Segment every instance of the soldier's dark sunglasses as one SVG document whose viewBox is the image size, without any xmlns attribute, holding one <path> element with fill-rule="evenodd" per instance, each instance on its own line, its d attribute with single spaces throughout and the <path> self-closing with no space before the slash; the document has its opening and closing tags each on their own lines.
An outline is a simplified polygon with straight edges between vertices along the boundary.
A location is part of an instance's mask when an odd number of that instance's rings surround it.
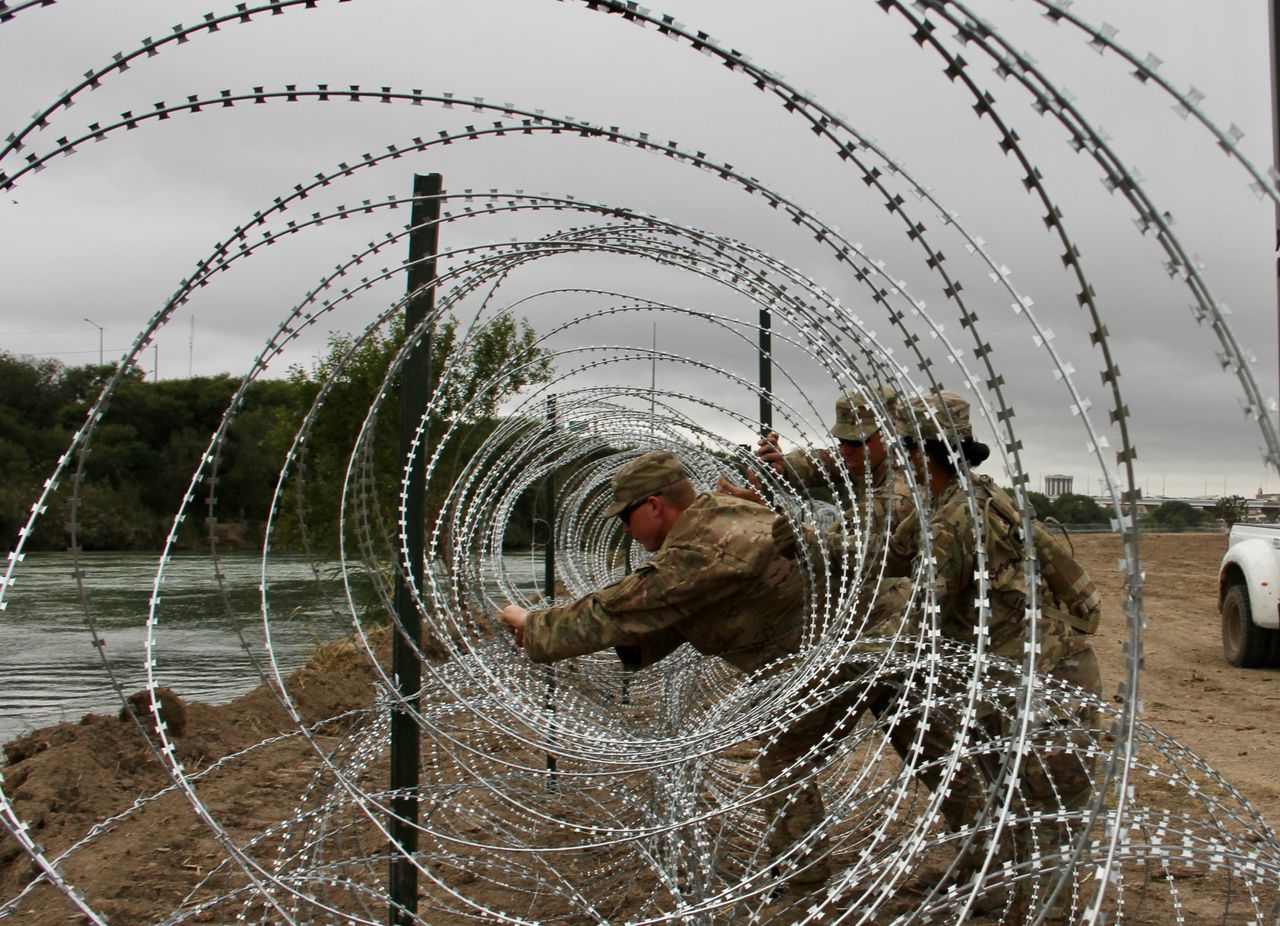
<svg viewBox="0 0 1280 926">
<path fill-rule="evenodd" d="M 842 446 L 854 450 L 858 450 L 862 448 L 867 441 L 862 440 L 838 439 L 838 443 Z M 872 439 L 878 431 L 871 435 Z"/>
<path fill-rule="evenodd" d="M 628 506 L 619 512 L 617 516 L 624 525 L 629 525 L 629 521 L 632 513 L 647 502 L 647 497 Z"/>
</svg>

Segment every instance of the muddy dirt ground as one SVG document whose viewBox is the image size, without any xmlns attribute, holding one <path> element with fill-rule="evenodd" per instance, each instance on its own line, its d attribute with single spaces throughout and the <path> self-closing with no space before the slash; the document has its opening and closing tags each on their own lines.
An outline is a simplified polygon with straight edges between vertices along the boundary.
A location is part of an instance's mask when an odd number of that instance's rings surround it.
<svg viewBox="0 0 1280 926">
<path fill-rule="evenodd" d="M 1260 811 L 1269 824 L 1280 820 L 1280 669 L 1233 669 L 1223 660 L 1216 597 L 1216 568 L 1226 546 L 1225 535 L 1145 535 L 1141 550 L 1146 574 L 1145 670 L 1141 682 L 1146 720 L 1203 757 Z M 45 728 L 6 745 L 5 789 L 36 840 L 51 856 L 65 850 L 99 823 L 171 784 L 132 726 L 107 716 L 90 716 L 78 723 Z M 173 911 L 227 853 L 179 793 L 168 793 L 96 836 L 89 849 L 72 854 L 62 871 L 92 907 L 115 925 L 157 922 Z M 313 747 L 289 737 L 209 772 L 199 783 L 200 798 L 234 841 L 267 834 L 262 851 L 271 848 L 270 825 L 289 816 L 318 763 Z M 223 757 L 293 727 L 270 692 L 260 690 L 225 706 L 188 705 L 185 730 L 177 739 L 177 756 L 188 769 L 208 768 Z M 370 704 L 373 672 L 340 646 L 329 648 L 291 680 L 291 689 L 308 723 Z M 1126 628 L 1120 607 L 1119 539 L 1109 535 L 1076 536 L 1076 553 L 1105 591 L 1105 619 L 1095 643 L 1112 693 L 1123 674 Z M 26 893 L 6 920 L 26 924 L 80 924 L 88 921 L 60 893 L 43 884 Z M 1182 921 L 1191 924 L 1222 922 L 1222 886 L 1218 880 L 1190 875 L 1181 886 Z M 0 842 L 0 903 L 15 897 L 38 872 L 7 835 Z M 193 922 L 227 922 L 235 908 L 223 906 L 192 915 Z M 347 722 L 340 719 L 317 731 L 318 742 L 339 742 Z M 1176 922 L 1165 913 L 1155 912 L 1132 918 L 1141 923 Z M 375 921 L 386 914 L 370 908 Z"/>
</svg>

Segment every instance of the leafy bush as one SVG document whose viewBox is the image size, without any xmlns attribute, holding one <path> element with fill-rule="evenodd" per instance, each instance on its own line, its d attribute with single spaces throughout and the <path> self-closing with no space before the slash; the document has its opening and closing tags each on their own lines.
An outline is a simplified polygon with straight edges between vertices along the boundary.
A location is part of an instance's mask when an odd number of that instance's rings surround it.
<svg viewBox="0 0 1280 926">
<path fill-rule="evenodd" d="M 1199 526 L 1205 518 L 1205 513 L 1186 502 L 1171 500 L 1163 503 L 1142 521 L 1150 526 L 1155 526 L 1170 530 L 1177 530 Z"/>
<path fill-rule="evenodd" d="M 1064 524 L 1075 525 L 1108 524 L 1110 520 L 1108 512 L 1089 496 L 1065 493 L 1052 500 L 1051 511 L 1052 516 Z"/>
</svg>

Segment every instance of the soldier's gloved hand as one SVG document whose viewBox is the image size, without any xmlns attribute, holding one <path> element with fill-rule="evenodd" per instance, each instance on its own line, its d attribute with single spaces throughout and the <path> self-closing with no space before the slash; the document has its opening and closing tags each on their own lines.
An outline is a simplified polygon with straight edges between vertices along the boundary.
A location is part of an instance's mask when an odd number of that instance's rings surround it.
<svg viewBox="0 0 1280 926">
<path fill-rule="evenodd" d="M 775 516 L 771 530 L 772 541 L 778 553 L 786 558 L 795 559 L 798 539 L 793 522 L 785 515 L 780 514 Z"/>
</svg>

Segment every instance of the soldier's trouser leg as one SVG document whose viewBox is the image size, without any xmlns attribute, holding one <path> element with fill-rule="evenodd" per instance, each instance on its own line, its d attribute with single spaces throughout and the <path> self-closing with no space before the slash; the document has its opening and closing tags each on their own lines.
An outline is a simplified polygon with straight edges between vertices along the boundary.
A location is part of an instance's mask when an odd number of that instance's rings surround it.
<svg viewBox="0 0 1280 926">
<path fill-rule="evenodd" d="M 1021 783 L 1026 809 L 1049 817 L 1047 821 L 1025 828 L 1019 841 L 1019 849 L 1027 858 L 1036 852 L 1043 858 L 1058 858 L 1067 854 L 1073 841 L 1080 833 L 1083 822 L 1063 819 L 1066 814 L 1087 807 L 1092 798 L 1096 762 L 1092 754 L 1098 736 L 1099 716 L 1094 707 L 1081 707 L 1051 722 L 1033 755 L 1029 755 Z M 1090 647 L 1060 662 L 1053 674 L 1090 694 L 1101 693 L 1101 681 L 1097 658 Z M 1070 908 L 1074 881 L 1069 880 L 1058 893 L 1050 911 L 1051 916 L 1065 914 Z M 1053 880 L 1045 879 L 1037 903 L 1043 904 L 1054 887 Z"/>
<path fill-rule="evenodd" d="M 763 804 L 767 824 L 766 842 L 771 858 L 778 859 L 792 846 L 825 821 L 826 813 L 815 774 L 827 750 L 837 742 L 852 722 L 850 698 L 845 698 L 806 714 L 763 746 L 758 762 L 762 784 L 774 792 Z M 826 881 L 832 871 L 828 859 L 829 841 L 824 834 L 812 840 L 800 856 L 788 862 L 786 869 L 780 872 L 788 883 L 800 887 L 816 886 Z"/>
<path fill-rule="evenodd" d="M 921 736 L 917 754 L 912 752 L 920 722 L 925 719 L 919 708 L 908 708 L 900 718 L 893 721 L 887 733 L 890 741 L 900 758 L 911 767 L 914 775 L 935 793 L 942 785 L 946 761 L 957 746 L 956 737 L 960 726 L 958 714 L 948 708 L 934 707 L 927 714 L 927 727 Z M 979 822 L 988 798 L 990 775 L 986 767 L 990 762 L 968 754 L 956 766 L 947 784 L 947 792 L 940 802 L 941 812 L 949 832 L 961 832 Z M 960 880 L 967 880 L 983 861 L 986 851 L 982 839 L 977 838 L 962 854 L 958 874 Z M 903 696 L 895 689 L 887 687 L 876 692 L 870 708 L 883 721 L 895 707 L 894 698 Z M 969 738 L 980 743 L 992 735 L 985 724 L 979 723 L 970 727 Z"/>
<path fill-rule="evenodd" d="M 967 744 L 958 747 L 956 739 L 959 731 L 958 718 L 956 726 L 926 733 L 923 742 L 925 760 L 937 765 L 925 779 L 940 779 L 947 756 L 958 748 L 965 754 L 954 770 L 940 808 L 949 830 L 954 833 L 965 833 L 984 823 L 984 832 L 972 832 L 972 837 L 959 846 L 955 877 L 959 883 L 968 883 L 985 865 L 989 873 L 998 869 L 1014 854 L 1013 837 L 1007 829 L 1002 831 L 998 842 L 993 847 L 992 840 L 995 807 L 990 807 L 1000 762 L 987 744 L 999 737 L 998 716 L 993 714 L 971 725 L 967 733 Z M 931 787 L 941 787 L 941 780 Z"/>
<path fill-rule="evenodd" d="M 1088 805 L 1093 795 L 1093 783 L 1096 761 L 1089 747 L 1099 734 L 1100 715 L 1094 706 L 1080 706 L 1066 720 L 1064 737 L 1057 749 L 1049 754 L 1049 770 L 1056 792 L 1055 803 L 1069 810 L 1078 810 Z M 1100 695 L 1102 687 L 1099 665 L 1094 651 L 1090 647 L 1061 661 L 1052 674 L 1056 677 L 1068 682 L 1090 695 Z"/>
<path fill-rule="evenodd" d="M 987 744 L 999 735 L 997 713 L 989 710 L 966 730 L 967 744 L 959 744 L 960 716 L 951 702 L 965 696 L 959 691 L 935 690 L 935 705 L 925 713 L 922 706 L 912 703 L 912 692 L 895 685 L 878 692 L 870 707 L 880 720 L 890 724 L 887 734 L 893 747 L 918 780 L 936 794 L 943 788 L 947 762 L 952 753 L 959 750 L 961 757 L 947 780 L 939 808 L 948 832 L 968 835 L 956 845 L 958 853 L 949 879 L 958 886 L 969 885 L 985 863 L 989 872 L 999 870 L 1013 852 L 1012 837 L 1006 830 L 994 850 L 988 833 L 972 831 L 982 821 L 998 763 Z M 972 913 L 993 912 L 1005 906 L 1010 892 L 1006 885 L 987 884 L 974 902 Z M 892 714 L 904 702 L 906 709 L 898 718 Z M 918 746 L 913 745 L 923 723 Z"/>
</svg>

